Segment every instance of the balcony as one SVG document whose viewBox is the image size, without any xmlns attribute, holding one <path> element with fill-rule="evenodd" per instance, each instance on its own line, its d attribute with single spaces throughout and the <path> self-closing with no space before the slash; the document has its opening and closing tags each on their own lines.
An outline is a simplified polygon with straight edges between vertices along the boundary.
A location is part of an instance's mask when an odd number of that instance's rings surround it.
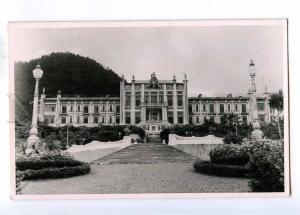
<svg viewBox="0 0 300 215">
<path fill-rule="evenodd" d="M 159 107 L 168 106 L 167 103 L 168 102 L 141 102 L 140 106 L 143 107 L 143 106 L 146 107 Z"/>
</svg>

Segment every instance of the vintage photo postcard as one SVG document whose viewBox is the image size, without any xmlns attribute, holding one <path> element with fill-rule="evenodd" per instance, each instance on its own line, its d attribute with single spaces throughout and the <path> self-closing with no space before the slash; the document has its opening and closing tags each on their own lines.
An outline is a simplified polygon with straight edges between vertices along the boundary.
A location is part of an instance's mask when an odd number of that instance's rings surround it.
<svg viewBox="0 0 300 215">
<path fill-rule="evenodd" d="M 290 196 L 289 141 L 289 108 L 287 36 L 287 19 L 270 20 L 214 20 L 192 21 L 44 22 L 10 23 L 8 27 L 9 41 L 10 107 L 11 182 L 11 195 L 13 199 L 85 199 L 108 198 L 174 198 Z"/>
</svg>

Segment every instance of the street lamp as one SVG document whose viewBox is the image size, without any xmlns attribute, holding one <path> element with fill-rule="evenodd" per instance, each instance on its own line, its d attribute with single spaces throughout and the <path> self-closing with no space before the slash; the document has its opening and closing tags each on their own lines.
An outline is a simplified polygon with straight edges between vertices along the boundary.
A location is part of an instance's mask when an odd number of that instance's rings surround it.
<svg viewBox="0 0 300 215">
<path fill-rule="evenodd" d="M 43 70 L 41 68 L 39 63 L 33 71 L 33 75 L 36 81 L 35 84 L 34 97 L 33 106 L 32 119 L 32 123 L 30 131 L 30 135 L 27 140 L 27 144 L 25 152 L 25 154 L 29 155 L 30 154 L 34 152 L 36 144 L 40 143 L 39 142 L 37 125 L 38 106 L 38 98 L 39 94 L 38 91 L 39 83 L 39 79 L 41 79 L 43 74 Z"/>
</svg>

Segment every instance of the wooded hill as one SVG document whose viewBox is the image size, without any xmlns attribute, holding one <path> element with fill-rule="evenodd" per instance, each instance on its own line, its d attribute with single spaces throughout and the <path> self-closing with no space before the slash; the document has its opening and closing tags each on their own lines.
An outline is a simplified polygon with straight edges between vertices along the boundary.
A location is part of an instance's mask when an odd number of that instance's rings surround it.
<svg viewBox="0 0 300 215">
<path fill-rule="evenodd" d="M 77 95 L 82 96 L 104 96 L 108 95 L 113 96 L 119 96 L 119 83 L 121 79 L 115 72 L 92 59 L 69 53 L 51 53 L 50 55 L 46 55 L 28 62 L 16 62 L 14 66 L 15 90 L 15 110 L 16 116 L 15 118 L 17 122 L 26 119 L 31 119 L 32 105 L 35 81 L 32 71 L 38 63 L 39 63 L 44 73 L 39 85 L 39 91 L 41 94 L 43 86 L 45 88 L 47 97 L 54 97 L 60 89 L 63 97 L 64 95 L 73 96 Z"/>
</svg>

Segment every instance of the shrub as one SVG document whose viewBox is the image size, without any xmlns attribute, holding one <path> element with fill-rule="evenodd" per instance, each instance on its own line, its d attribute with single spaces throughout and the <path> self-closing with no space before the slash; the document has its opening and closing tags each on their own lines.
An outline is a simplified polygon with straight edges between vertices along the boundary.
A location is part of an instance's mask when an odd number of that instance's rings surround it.
<svg viewBox="0 0 300 215">
<path fill-rule="evenodd" d="M 272 141 L 257 141 L 253 143 L 253 146 L 249 152 L 250 156 L 249 165 L 248 163 L 249 171 L 249 177 L 252 179 L 249 181 L 249 185 L 254 192 L 284 192 L 284 157 L 283 152 L 284 148 L 283 146 L 283 142 L 279 141 Z"/>
<path fill-rule="evenodd" d="M 273 140 L 279 140 L 280 138 L 279 132 L 278 130 L 278 126 L 275 124 L 270 123 L 270 124 L 261 125 L 263 126 L 261 128 L 263 132 L 265 137 L 266 137 Z"/>
<path fill-rule="evenodd" d="M 201 173 L 212 175 L 222 176 L 229 177 L 247 177 L 248 170 L 246 166 L 229 165 L 215 164 L 210 162 L 204 161 L 198 161 L 194 163 L 194 168 L 196 172 Z"/>
<path fill-rule="evenodd" d="M 233 134 L 235 133 L 229 133 L 231 134 L 227 134 L 223 140 L 224 143 L 229 144 L 241 144 L 242 142 L 243 137 L 239 135 Z"/>
<path fill-rule="evenodd" d="M 72 159 L 71 158 L 59 155 L 55 155 L 53 156 L 47 156 L 25 159 L 21 159 L 16 161 L 16 167 L 17 173 L 16 175 L 18 184 L 22 179 L 36 179 L 57 178 L 63 178 L 68 177 L 85 174 L 89 172 L 90 170 L 89 164 Z"/>
<path fill-rule="evenodd" d="M 215 164 L 232 165 L 236 165 L 243 166 L 248 163 L 249 159 L 249 156 L 247 152 L 247 148 L 246 146 L 234 145 L 221 145 L 209 152 L 211 162 Z"/>
<path fill-rule="evenodd" d="M 168 128 L 164 129 L 160 132 L 160 137 L 161 141 L 165 140 L 165 143 L 168 144 L 169 140 L 170 129 Z"/>
</svg>

